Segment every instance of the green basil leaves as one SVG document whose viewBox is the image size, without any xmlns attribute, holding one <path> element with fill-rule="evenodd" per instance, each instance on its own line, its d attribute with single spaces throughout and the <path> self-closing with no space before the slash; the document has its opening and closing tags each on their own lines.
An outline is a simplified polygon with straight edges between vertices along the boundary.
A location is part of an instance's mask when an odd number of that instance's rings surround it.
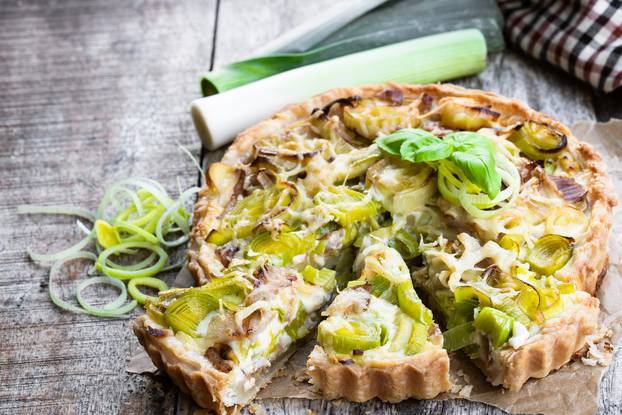
<svg viewBox="0 0 622 415">
<path fill-rule="evenodd" d="M 497 172 L 493 144 L 487 137 L 473 132 L 456 132 L 448 134 L 442 139 L 424 130 L 408 128 L 380 138 L 375 141 L 378 147 L 389 154 L 400 157 L 404 160 L 415 163 L 426 162 L 430 163 L 442 160 L 448 160 L 461 170 L 469 181 L 484 191 L 491 199 L 497 196 L 501 188 L 501 178 Z"/>
</svg>

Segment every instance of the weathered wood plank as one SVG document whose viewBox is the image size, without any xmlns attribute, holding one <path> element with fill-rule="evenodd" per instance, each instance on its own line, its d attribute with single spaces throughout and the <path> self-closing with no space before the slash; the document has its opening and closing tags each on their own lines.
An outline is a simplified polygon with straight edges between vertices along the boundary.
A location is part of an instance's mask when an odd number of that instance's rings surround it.
<svg viewBox="0 0 622 415">
<path fill-rule="evenodd" d="M 197 154 L 199 148 L 187 110 L 189 101 L 199 95 L 196 79 L 210 64 L 216 1 L 71 1 L 4 1 L 0 8 L 0 246 L 0 413 L 14 414 L 49 413 L 174 413 L 177 391 L 167 379 L 126 374 L 125 364 L 136 341 L 129 328 L 130 320 L 108 320 L 63 313 L 50 303 L 47 294 L 47 268 L 31 263 L 24 252 L 29 248 L 38 251 L 55 250 L 80 238 L 71 218 L 17 217 L 14 209 L 19 203 L 74 204 L 94 208 L 106 184 L 131 175 L 149 176 L 161 181 L 176 194 L 176 177 L 187 187 L 196 183 L 196 171 L 175 144 L 180 142 Z M 69 280 L 61 285 L 66 296 L 74 282 Z"/>
<path fill-rule="evenodd" d="M 129 331 L 129 320 L 110 321 L 59 312 L 47 299 L 47 269 L 31 263 L 24 253 L 26 249 L 51 250 L 65 246 L 80 237 L 69 218 L 15 217 L 15 206 L 20 203 L 73 203 L 94 208 L 105 184 L 130 175 L 146 175 L 160 180 L 173 191 L 178 176 L 184 186 L 196 183 L 196 172 L 174 143 L 178 140 L 197 154 L 199 145 L 186 110 L 189 102 L 199 94 L 197 77 L 209 67 L 217 1 L 221 1 L 215 55 L 217 64 L 243 57 L 268 40 L 335 2 L 331 1 L 274 1 L 218 0 L 91 1 L 69 0 L 63 2 L 3 1 L 0 8 L 0 216 L 0 413 L 192 413 L 196 406 L 164 377 L 125 374 L 125 362 L 137 343 Z M 620 114 L 619 95 L 594 98 L 585 86 L 551 68 L 511 51 L 490 58 L 488 69 L 480 76 L 458 81 L 465 86 L 479 87 L 522 99 L 537 109 L 556 115 L 565 122 L 594 118 L 594 108 L 602 119 Z M 263 402 L 269 413 L 346 413 L 502 413 L 492 407 L 469 403 L 408 401 L 395 406 L 375 402 L 359 405 L 319 401 L 285 400 Z M 620 413 L 620 361 L 616 361 L 604 379 L 601 412 L 607 414 Z M 217 160 L 222 152 L 205 153 L 204 161 Z M 74 280 L 61 284 L 66 296 Z"/>
</svg>

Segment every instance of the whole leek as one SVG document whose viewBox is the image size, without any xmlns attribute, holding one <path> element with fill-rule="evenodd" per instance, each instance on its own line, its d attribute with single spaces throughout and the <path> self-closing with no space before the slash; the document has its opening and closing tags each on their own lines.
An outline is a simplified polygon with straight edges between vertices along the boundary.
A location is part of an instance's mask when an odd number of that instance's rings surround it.
<svg viewBox="0 0 622 415">
<path fill-rule="evenodd" d="M 260 121 L 289 104 L 302 101 L 313 95 L 333 88 L 386 82 L 390 81 L 415 84 L 436 82 L 474 74 L 484 69 L 487 49 L 483 34 L 474 28 L 419 38 L 349 55 L 285 72 L 211 97 L 196 100 L 192 103 L 191 110 L 195 125 L 207 148 L 211 150 L 229 142 L 241 130 Z"/>
</svg>

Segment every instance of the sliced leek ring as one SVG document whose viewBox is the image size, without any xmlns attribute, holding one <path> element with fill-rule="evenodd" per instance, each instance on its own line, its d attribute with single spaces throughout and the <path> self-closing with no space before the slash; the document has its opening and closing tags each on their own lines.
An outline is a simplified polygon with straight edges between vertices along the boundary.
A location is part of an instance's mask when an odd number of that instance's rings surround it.
<svg viewBox="0 0 622 415">
<path fill-rule="evenodd" d="M 302 272 L 303 279 L 310 284 L 320 286 L 324 288 L 328 291 L 332 291 L 335 285 L 336 281 L 336 271 L 325 268 L 319 270 L 309 265 L 307 265 Z"/>
<path fill-rule="evenodd" d="M 193 337 L 201 337 L 197 330 L 198 326 L 203 319 L 211 312 L 219 309 L 219 301 L 209 292 L 200 288 L 196 289 L 190 289 L 181 296 L 173 300 L 164 313 L 164 319 L 167 325 L 175 331 L 181 331 Z"/>
<path fill-rule="evenodd" d="M 308 315 L 305 310 L 301 302 L 299 302 L 297 308 L 295 316 L 285 328 L 285 331 L 294 341 L 304 337 L 309 333 L 309 330 L 305 323 Z"/>
<path fill-rule="evenodd" d="M 235 237 L 240 238 L 245 238 L 250 236 L 260 221 L 269 218 L 279 218 L 286 221 L 288 209 L 296 209 L 300 203 L 300 195 L 297 187 L 289 182 L 279 182 L 273 186 L 267 189 L 258 189 L 249 195 L 238 201 L 234 207 L 225 216 L 222 221 L 221 226 L 210 234 L 207 241 L 219 245 L 228 242 Z"/>
<path fill-rule="evenodd" d="M 475 328 L 488 335 L 491 342 L 494 347 L 499 347 L 506 343 L 510 336 L 511 335 L 514 319 L 504 312 L 490 307 L 484 307 L 475 319 L 473 324 Z"/>
<path fill-rule="evenodd" d="M 306 253 L 310 249 L 309 242 L 311 238 L 304 238 L 299 233 L 285 231 L 274 236 L 269 232 L 261 232 L 251 240 L 248 250 L 248 256 L 263 254 L 271 256 L 278 265 L 288 265 L 295 256 Z"/>
<path fill-rule="evenodd" d="M 531 121 L 528 121 L 514 130 L 509 139 L 529 158 L 535 160 L 543 160 L 557 158 L 567 145 L 567 137 L 563 134 L 552 127 L 548 125 Z"/>
<path fill-rule="evenodd" d="M 571 257 L 573 250 L 571 243 L 569 239 L 560 235 L 549 234 L 543 236 L 537 240 L 532 248 L 527 255 L 526 260 L 531 266 L 531 268 L 539 274 L 547 276 L 552 275 L 558 270 L 565 266 Z"/>
<path fill-rule="evenodd" d="M 407 347 L 405 351 L 407 355 L 410 355 L 422 352 L 423 351 L 428 340 L 428 325 L 416 322 L 413 325 L 413 331 L 409 340 Z"/>
<path fill-rule="evenodd" d="M 316 204 L 326 206 L 331 214 L 340 225 L 347 228 L 353 224 L 359 222 L 366 221 L 378 215 L 378 209 L 376 203 L 371 198 L 367 198 L 364 194 L 351 189 L 345 186 L 332 186 L 325 191 L 320 192 L 315 196 L 314 200 Z"/>
<path fill-rule="evenodd" d="M 350 354 L 356 349 L 361 350 L 369 350 L 382 346 L 382 329 L 378 324 L 355 317 L 348 319 L 332 316 L 320 323 L 318 330 L 318 343 L 323 347 L 337 353 Z"/>
</svg>

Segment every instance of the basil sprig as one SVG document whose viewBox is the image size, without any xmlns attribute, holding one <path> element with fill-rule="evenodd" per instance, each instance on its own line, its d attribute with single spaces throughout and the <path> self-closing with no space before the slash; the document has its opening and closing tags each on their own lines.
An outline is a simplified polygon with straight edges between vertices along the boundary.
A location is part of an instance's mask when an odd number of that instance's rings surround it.
<svg viewBox="0 0 622 415">
<path fill-rule="evenodd" d="M 380 149 L 391 155 L 398 156 L 407 161 L 414 163 L 426 162 L 431 163 L 446 160 L 452 163 L 463 172 L 466 178 L 481 189 L 492 199 L 497 196 L 501 188 L 501 178 L 497 172 L 493 145 L 490 139 L 482 135 L 472 132 L 454 132 L 447 135 L 442 139 L 422 129 L 407 128 L 377 139 L 376 143 Z"/>
</svg>

